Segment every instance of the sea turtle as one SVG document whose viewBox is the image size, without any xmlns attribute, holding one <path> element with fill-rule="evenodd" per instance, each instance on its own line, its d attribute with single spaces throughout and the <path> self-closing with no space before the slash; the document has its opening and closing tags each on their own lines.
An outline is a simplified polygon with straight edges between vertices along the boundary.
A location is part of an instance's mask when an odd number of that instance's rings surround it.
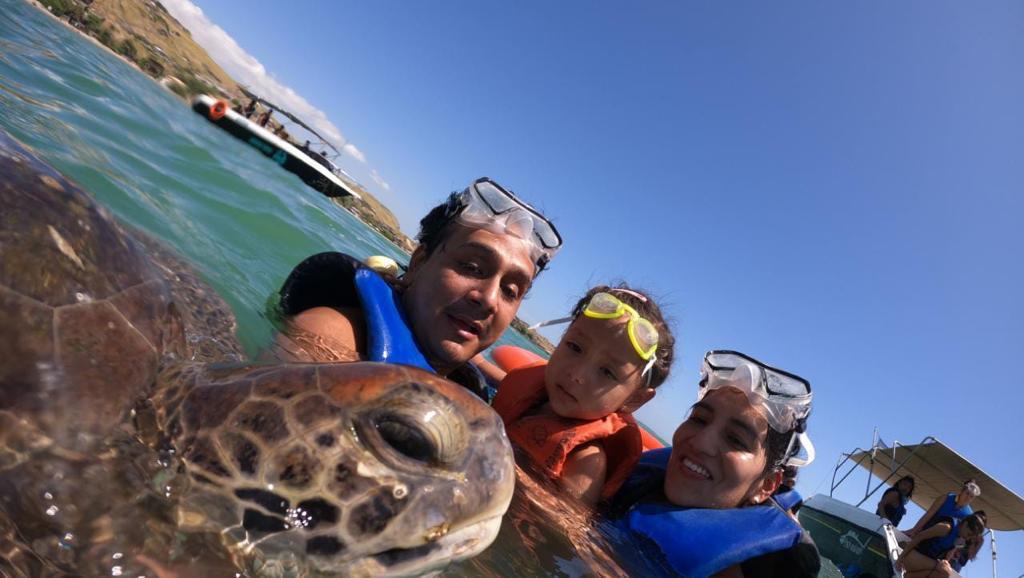
<svg viewBox="0 0 1024 578">
<path fill-rule="evenodd" d="M 378 364 L 233 364 L 241 350 L 231 334 L 234 319 L 212 292 L 165 253 L 156 264 L 137 239 L 77 187 L 14 140 L 0 133 L 0 414 L 0 575 L 219 575 L 227 569 L 257 576 L 396 575 L 427 571 L 478 553 L 493 540 L 512 495 L 515 477 L 511 450 L 497 414 L 461 387 L 418 369 Z"/>
</svg>

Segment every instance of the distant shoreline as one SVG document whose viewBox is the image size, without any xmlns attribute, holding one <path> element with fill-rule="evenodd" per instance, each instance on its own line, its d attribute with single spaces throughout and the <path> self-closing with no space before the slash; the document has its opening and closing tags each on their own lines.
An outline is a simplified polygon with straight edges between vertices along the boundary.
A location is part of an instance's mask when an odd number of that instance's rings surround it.
<svg viewBox="0 0 1024 578">
<path fill-rule="evenodd" d="M 68 29 L 76 33 L 117 58 L 128 64 L 148 78 L 166 90 L 168 89 L 157 80 L 145 73 L 136 63 L 107 46 L 94 37 L 86 33 L 73 25 L 68 21 L 57 15 L 52 13 L 49 9 L 38 0 L 25 0 L 25 2 L 31 5 Z"/>
</svg>

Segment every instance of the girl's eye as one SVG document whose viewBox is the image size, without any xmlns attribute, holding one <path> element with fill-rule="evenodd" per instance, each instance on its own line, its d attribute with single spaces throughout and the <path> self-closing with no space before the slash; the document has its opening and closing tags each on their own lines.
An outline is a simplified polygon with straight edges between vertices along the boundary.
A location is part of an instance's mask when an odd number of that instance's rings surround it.
<svg viewBox="0 0 1024 578">
<path fill-rule="evenodd" d="M 611 370 L 607 368 L 601 368 L 602 375 L 607 378 L 614 381 L 618 381 L 616 374 Z"/>
<path fill-rule="evenodd" d="M 577 343 L 573 341 L 568 341 L 566 344 L 568 348 L 572 351 L 576 353 L 580 353 L 583 351 L 582 350 L 581 346 Z"/>
</svg>

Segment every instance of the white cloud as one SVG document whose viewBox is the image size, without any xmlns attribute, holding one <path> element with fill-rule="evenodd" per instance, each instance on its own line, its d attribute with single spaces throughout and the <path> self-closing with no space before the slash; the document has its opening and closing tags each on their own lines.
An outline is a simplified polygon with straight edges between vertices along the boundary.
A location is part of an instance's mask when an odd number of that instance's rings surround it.
<svg viewBox="0 0 1024 578">
<path fill-rule="evenodd" d="M 223 29 L 209 20 L 200 8 L 188 0 L 160 0 L 170 14 L 189 30 L 193 38 L 234 79 L 275 104 L 294 114 L 315 129 L 335 145 L 342 145 L 341 150 L 362 163 L 366 163 L 365 155 L 345 139 L 339 129 L 330 121 L 325 113 L 311 104 L 289 87 L 284 85 L 270 75 L 259 61 L 247 52 Z"/>
<path fill-rule="evenodd" d="M 348 143 L 342 147 L 342 151 L 360 162 L 365 163 L 366 161 L 365 156 L 354 144 Z"/>
<path fill-rule="evenodd" d="M 374 182 L 379 186 L 386 191 L 390 191 L 390 186 L 379 174 L 374 168 L 371 172 L 371 177 Z"/>
</svg>

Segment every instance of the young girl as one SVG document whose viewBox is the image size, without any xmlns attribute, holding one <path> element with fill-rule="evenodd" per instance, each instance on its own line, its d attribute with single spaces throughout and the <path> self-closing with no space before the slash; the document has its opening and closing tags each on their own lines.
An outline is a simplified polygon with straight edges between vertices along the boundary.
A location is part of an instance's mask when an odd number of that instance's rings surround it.
<svg viewBox="0 0 1024 578">
<path fill-rule="evenodd" d="M 656 387 L 666 380 L 673 360 L 674 340 L 657 305 L 646 295 L 622 285 L 618 287 L 599 286 L 590 290 L 573 308 L 569 327 L 548 361 L 513 370 L 502 379 L 492 405 L 503 419 L 510 441 L 526 453 L 535 467 L 558 483 L 589 506 L 613 494 L 629 474 L 642 452 L 641 430 L 630 414 L 654 396 Z"/>
<path fill-rule="evenodd" d="M 637 469 L 611 503 L 610 516 L 620 519 L 619 525 L 654 542 L 676 572 L 683 576 L 754 577 L 764 576 L 815 577 L 821 565 L 817 549 L 790 512 L 800 498 L 795 492 L 775 495 L 786 466 L 804 466 L 813 459 L 813 447 L 804 432 L 811 407 L 811 393 L 808 381 L 734 351 L 711 351 L 705 356 L 697 402 L 674 434 L 672 447 L 645 452 Z M 801 447 L 808 454 L 803 459 L 799 455 Z"/>
</svg>

